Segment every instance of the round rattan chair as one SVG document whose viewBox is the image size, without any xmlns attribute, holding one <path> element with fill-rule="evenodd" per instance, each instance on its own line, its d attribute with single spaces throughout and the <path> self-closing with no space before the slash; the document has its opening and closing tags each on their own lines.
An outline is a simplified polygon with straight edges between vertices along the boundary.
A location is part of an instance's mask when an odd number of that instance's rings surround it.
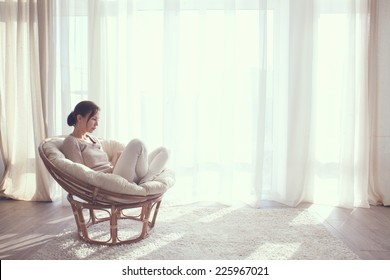
<svg viewBox="0 0 390 280">
<path fill-rule="evenodd" d="M 65 136 L 59 136 L 43 140 L 38 149 L 44 164 L 53 178 L 68 194 L 67 198 L 72 208 L 78 231 L 79 237 L 88 243 L 110 245 L 126 244 L 139 241 L 149 236 L 153 231 L 161 202 L 164 194 L 176 181 L 172 170 L 166 169 L 151 181 L 143 183 L 139 185 L 132 183 L 117 175 L 108 173 L 97 172 L 81 164 L 75 163 L 67 159 L 61 151 L 61 146 Z M 102 145 L 110 160 L 119 151 L 124 148 L 124 144 L 111 140 L 101 140 Z M 127 228 L 119 228 L 118 220 L 133 220 L 137 226 L 137 234 L 122 238 L 119 231 Z M 91 230 L 96 224 L 107 223 L 107 232 L 109 237 L 104 239 L 91 235 Z"/>
</svg>

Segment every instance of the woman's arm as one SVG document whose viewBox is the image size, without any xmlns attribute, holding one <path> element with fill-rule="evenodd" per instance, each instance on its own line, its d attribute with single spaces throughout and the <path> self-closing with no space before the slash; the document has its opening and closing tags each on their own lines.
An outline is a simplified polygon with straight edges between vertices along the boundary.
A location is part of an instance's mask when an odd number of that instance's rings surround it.
<svg viewBox="0 0 390 280">
<path fill-rule="evenodd" d="M 81 153 L 81 149 L 79 141 L 76 138 L 69 136 L 64 140 L 62 147 L 62 152 L 64 153 L 65 157 L 74 162 L 84 164 L 84 162 L 83 157 Z"/>
</svg>

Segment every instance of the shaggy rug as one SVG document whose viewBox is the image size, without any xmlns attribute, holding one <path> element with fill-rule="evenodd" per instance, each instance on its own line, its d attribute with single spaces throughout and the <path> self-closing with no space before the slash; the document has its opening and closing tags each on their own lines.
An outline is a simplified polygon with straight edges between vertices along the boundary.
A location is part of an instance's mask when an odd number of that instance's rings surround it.
<svg viewBox="0 0 390 280">
<path fill-rule="evenodd" d="M 307 210 L 294 208 L 260 209 L 229 207 L 182 207 L 161 207 L 154 232 L 146 239 L 134 244 L 111 246 L 93 245 L 80 241 L 76 232 L 76 227 L 65 231 L 47 244 L 33 255 L 31 259 L 56 259 L 63 260 L 92 259 L 111 260 L 115 259 L 130 260 L 142 259 L 159 260 L 242 260 L 250 259 L 263 260 L 326 260 L 359 259 L 342 241 L 331 235 L 316 217 Z M 108 224 L 94 226 L 94 235 L 104 237 Z M 120 227 L 124 236 L 135 233 L 130 230 L 135 225 L 122 223 Z"/>
</svg>

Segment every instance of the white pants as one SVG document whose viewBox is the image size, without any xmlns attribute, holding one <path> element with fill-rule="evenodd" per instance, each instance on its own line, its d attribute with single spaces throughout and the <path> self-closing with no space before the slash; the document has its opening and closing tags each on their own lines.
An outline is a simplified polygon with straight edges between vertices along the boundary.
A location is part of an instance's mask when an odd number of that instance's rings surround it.
<svg viewBox="0 0 390 280">
<path fill-rule="evenodd" d="M 129 142 L 118 159 L 113 170 L 113 173 L 121 176 L 128 180 L 129 182 L 133 182 L 137 184 L 152 180 L 153 180 L 155 176 L 159 174 L 164 168 L 169 156 L 166 148 L 162 147 L 156 149 L 149 154 L 148 155 L 147 150 L 143 142 L 137 139 L 135 139 Z"/>
</svg>

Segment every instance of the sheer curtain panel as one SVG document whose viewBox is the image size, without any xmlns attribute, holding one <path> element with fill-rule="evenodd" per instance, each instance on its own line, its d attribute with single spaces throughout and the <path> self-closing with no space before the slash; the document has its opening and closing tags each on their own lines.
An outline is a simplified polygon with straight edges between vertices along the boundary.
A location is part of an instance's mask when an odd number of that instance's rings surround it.
<svg viewBox="0 0 390 280">
<path fill-rule="evenodd" d="M 57 88 L 55 100 L 56 126 L 63 134 L 71 131 L 65 125 L 65 118 L 77 102 L 84 99 L 94 100 L 102 107 L 102 113 L 98 136 L 126 142 L 133 138 L 141 138 L 150 149 L 163 144 L 171 150 L 170 166 L 176 171 L 177 185 L 167 195 L 167 201 L 174 203 L 189 203 L 199 201 L 213 201 L 229 204 L 239 201 L 258 207 L 265 198 L 295 206 L 304 201 L 348 207 L 367 207 L 369 146 L 367 74 L 369 18 L 368 0 L 344 0 L 340 1 L 312 0 L 283 1 L 279 0 L 165 0 L 142 1 L 132 0 L 89 1 L 85 0 L 56 0 L 57 44 Z"/>
<path fill-rule="evenodd" d="M 53 29 L 53 1 L 39 0 L 41 1 L 0 1 L 0 129 L 0 142 L 1 154 L 6 170 L 1 187 L 1 195 L 19 200 L 50 201 L 58 196 L 58 189 L 52 182 L 37 153 L 37 148 L 40 142 L 47 136 L 48 122 L 49 94 L 53 95 L 52 65 L 53 61 L 50 57 L 53 49 L 52 45 L 53 41 L 52 33 Z"/>
</svg>

